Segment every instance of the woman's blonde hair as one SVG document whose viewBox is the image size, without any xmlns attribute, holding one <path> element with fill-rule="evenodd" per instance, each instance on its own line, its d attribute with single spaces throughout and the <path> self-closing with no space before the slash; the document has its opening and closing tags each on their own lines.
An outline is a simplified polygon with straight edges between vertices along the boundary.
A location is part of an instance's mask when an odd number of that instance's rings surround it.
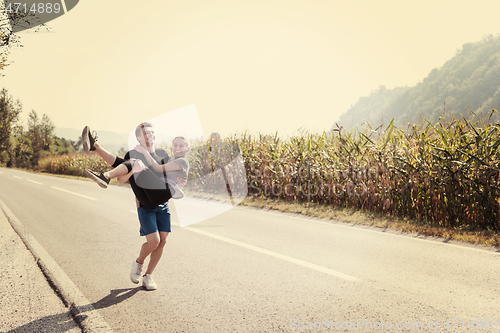
<svg viewBox="0 0 500 333">
<path fill-rule="evenodd" d="M 172 141 L 172 142 L 176 140 L 176 139 L 180 139 L 184 140 L 187 144 L 188 148 L 190 146 L 190 142 L 189 139 L 186 138 L 182 136 L 179 136 L 175 137 Z"/>
</svg>

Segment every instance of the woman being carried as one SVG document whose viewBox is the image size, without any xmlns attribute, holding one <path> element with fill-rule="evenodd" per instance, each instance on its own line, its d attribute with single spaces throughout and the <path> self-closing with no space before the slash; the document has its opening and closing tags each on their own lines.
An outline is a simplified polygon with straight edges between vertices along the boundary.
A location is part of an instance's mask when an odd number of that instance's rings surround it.
<svg viewBox="0 0 500 333">
<path fill-rule="evenodd" d="M 142 155 L 150 167 L 146 166 L 139 158 L 131 158 L 110 171 L 103 173 L 85 169 L 86 175 L 97 183 L 101 188 L 106 188 L 109 183 L 110 179 L 127 175 L 132 173 L 138 186 L 142 188 L 142 193 L 135 193 L 142 205 L 146 207 L 154 207 L 169 200 L 170 198 L 181 199 L 184 195 L 177 182 L 177 177 L 186 178 L 189 171 L 189 163 L 185 157 L 190 148 L 188 139 L 182 137 L 177 137 L 173 139 L 172 146 L 174 158 L 167 163 L 162 165 L 158 164 L 156 160 L 152 158 L 148 151 L 140 145 L 136 146 L 134 149 L 137 153 Z M 160 179 L 158 173 L 164 173 Z"/>
</svg>

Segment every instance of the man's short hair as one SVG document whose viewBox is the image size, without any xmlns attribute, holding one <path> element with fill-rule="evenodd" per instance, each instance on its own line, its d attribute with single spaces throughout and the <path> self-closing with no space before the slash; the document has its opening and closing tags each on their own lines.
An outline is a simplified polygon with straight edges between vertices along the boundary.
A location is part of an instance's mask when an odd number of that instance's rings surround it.
<svg viewBox="0 0 500 333">
<path fill-rule="evenodd" d="M 142 137 L 143 135 L 143 128 L 147 128 L 148 127 L 152 128 L 153 126 L 153 124 L 149 122 L 143 122 L 136 127 L 135 132 L 136 137 Z"/>
</svg>

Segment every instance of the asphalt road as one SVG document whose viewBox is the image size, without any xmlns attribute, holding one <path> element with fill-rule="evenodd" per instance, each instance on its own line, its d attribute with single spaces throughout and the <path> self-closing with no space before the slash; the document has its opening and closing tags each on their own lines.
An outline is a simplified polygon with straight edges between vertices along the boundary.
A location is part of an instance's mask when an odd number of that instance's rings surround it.
<svg viewBox="0 0 500 333">
<path fill-rule="evenodd" d="M 131 188 L 114 186 L 104 190 L 92 182 L 54 177 L 0 168 L 0 198 L 17 217 L 116 332 L 262 332 L 347 331 L 367 332 L 378 331 L 500 331 L 500 253 L 494 250 L 415 237 L 372 228 L 242 207 L 236 207 L 211 219 L 186 227 L 174 223 L 164 255 L 153 276 L 160 289 L 149 292 L 129 281 L 130 266 L 144 240 L 140 237 L 134 198 Z M 191 201 L 193 212 L 202 205 L 194 199 L 184 198 Z"/>
</svg>

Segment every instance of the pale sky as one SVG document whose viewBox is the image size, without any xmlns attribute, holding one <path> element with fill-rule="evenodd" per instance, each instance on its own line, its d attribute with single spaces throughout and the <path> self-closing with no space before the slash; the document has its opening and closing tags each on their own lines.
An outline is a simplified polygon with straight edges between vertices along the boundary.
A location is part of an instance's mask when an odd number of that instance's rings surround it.
<svg viewBox="0 0 500 333">
<path fill-rule="evenodd" d="M 48 33 L 21 32 L 20 37 L 24 47 L 12 51 L 9 58 L 13 63 L 5 70 L 1 85 L 24 104 L 23 119 L 33 108 L 39 115 L 47 114 L 57 126 L 80 129 L 89 124 L 93 129 L 129 133 L 139 123 L 186 106 L 195 104 L 205 136 L 215 131 L 224 136 L 242 132 L 288 135 L 297 134 L 299 127 L 315 133 L 330 129 L 340 115 L 360 98 L 381 85 L 391 88 L 419 83 L 434 68 L 443 66 L 464 43 L 480 41 L 485 35 L 500 33 L 499 15 L 500 1 L 402 1 L 270 0 L 130 1 L 81 0 L 74 9 L 48 24 L 53 29 Z"/>
</svg>

